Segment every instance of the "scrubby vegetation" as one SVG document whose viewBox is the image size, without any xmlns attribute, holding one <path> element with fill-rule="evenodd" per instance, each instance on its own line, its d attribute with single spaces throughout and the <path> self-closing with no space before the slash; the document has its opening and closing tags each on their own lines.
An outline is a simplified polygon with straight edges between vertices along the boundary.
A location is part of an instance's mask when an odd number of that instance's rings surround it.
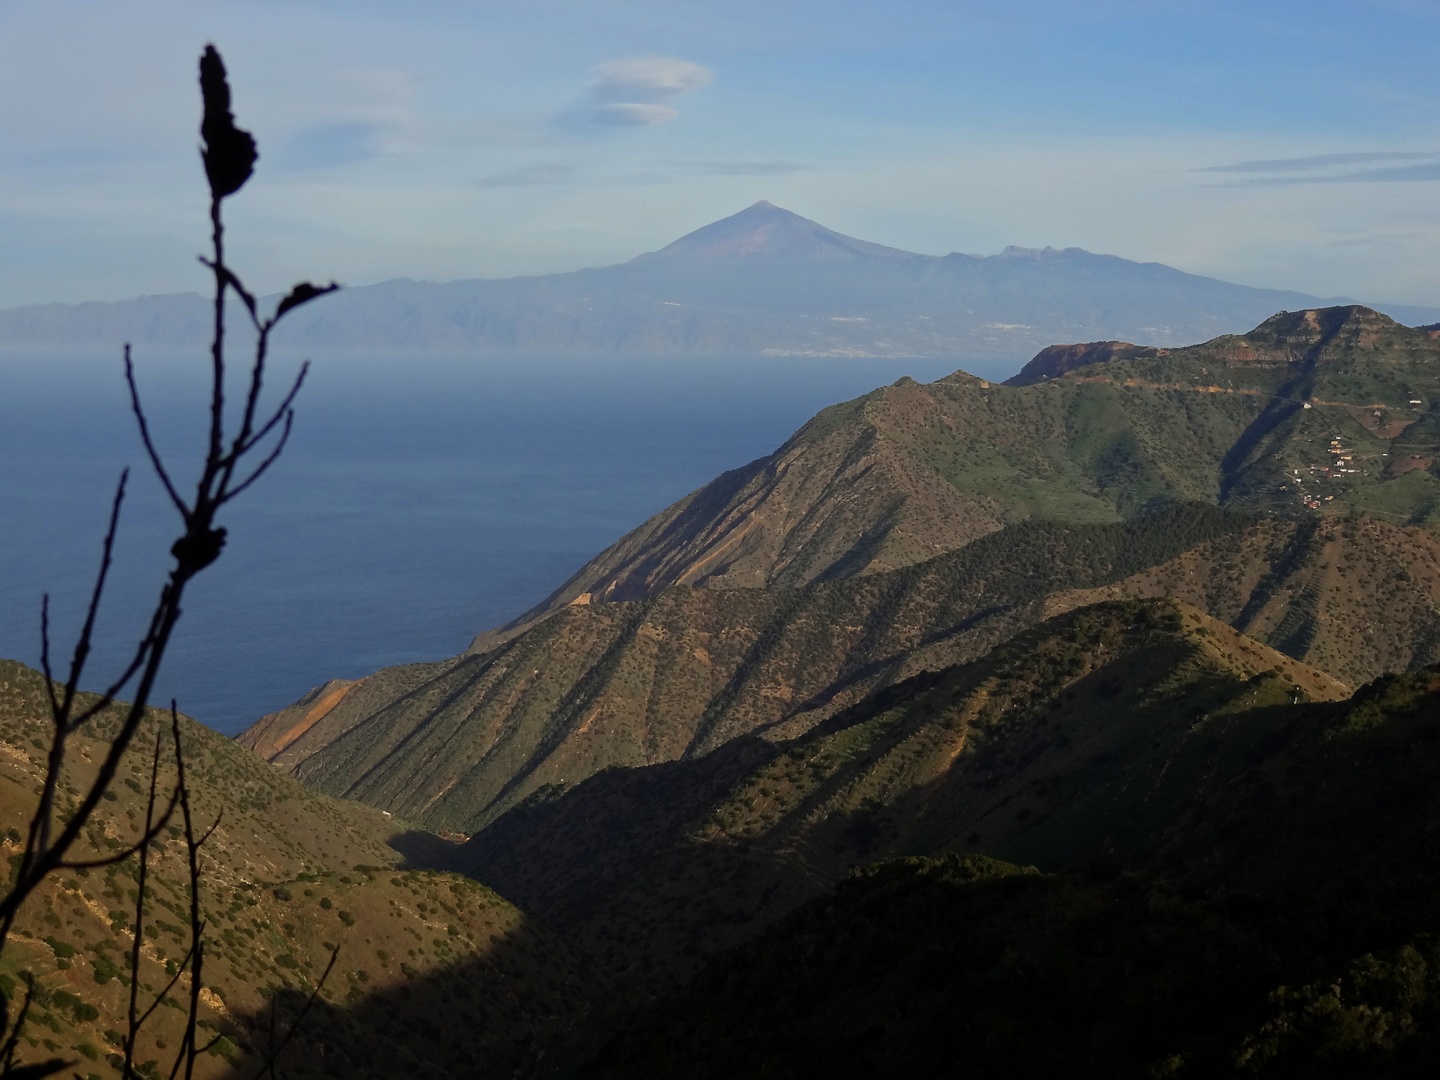
<svg viewBox="0 0 1440 1080">
<path fill-rule="evenodd" d="M 753 943 L 717 961 L 694 986 L 607 1047 L 583 1075 L 611 1077 L 887 1077 L 930 1076 L 1126 1078 L 1193 1077 L 1341 1078 L 1430 1075 L 1440 1062 L 1440 958 L 1430 933 L 1414 933 L 1414 921 L 1385 923 L 1398 907 L 1394 895 L 1336 890 L 1269 901 L 1100 867 L 1045 876 L 974 856 L 898 861 L 860 871 L 836 891 L 788 916 Z M 1432 926 L 1440 911 L 1434 898 L 1420 895 L 1406 915 Z"/>
<path fill-rule="evenodd" d="M 222 821 L 203 850 L 202 902 L 207 948 L 200 1026 L 223 1040 L 201 1060 L 199 1075 L 221 1076 L 265 1058 L 273 1028 L 283 1037 L 340 947 L 336 966 L 283 1059 L 288 1075 L 305 1075 L 360 1076 L 504 1075 L 532 1057 L 537 1036 L 556 1041 L 607 996 L 605 979 L 574 949 L 536 927 L 490 889 L 457 875 L 399 867 L 400 854 L 384 841 L 406 829 L 372 809 L 322 796 L 283 776 L 228 739 L 182 718 L 191 797 L 197 815 Z M 0 987 L 9 992 L 30 978 L 34 987 L 28 1047 L 74 1057 L 97 1076 L 112 1076 L 130 982 L 129 953 L 137 888 L 135 858 L 112 866 L 56 876 L 23 913 L 0 966 Z M 35 743 L 46 730 L 44 681 L 37 673 L 9 661 L 0 662 L 0 822 L 21 822 L 46 758 Z M 173 978 L 190 942 L 183 838 L 171 828 L 151 854 L 141 980 L 156 991 Z M 150 761 L 139 751 L 128 754 L 115 784 L 84 834 L 87 854 L 116 849 L 143 818 Z M 182 979 L 146 1025 L 138 1063 L 164 1063 L 182 1035 L 186 984 Z M 118 719 L 116 706 L 73 744 L 60 789 L 68 794 L 82 788 Z M 137 742 L 143 744 L 169 717 L 151 712 Z M 354 1010 L 382 997 L 385 1015 L 362 1019 Z M 14 827 L 3 838 L 4 853 L 14 861 L 20 840 Z"/>
</svg>

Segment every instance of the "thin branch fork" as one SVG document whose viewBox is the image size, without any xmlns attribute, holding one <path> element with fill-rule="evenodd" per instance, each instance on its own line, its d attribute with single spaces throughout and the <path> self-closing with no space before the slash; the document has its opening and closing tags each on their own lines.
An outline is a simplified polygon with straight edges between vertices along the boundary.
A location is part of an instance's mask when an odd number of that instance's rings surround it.
<svg viewBox="0 0 1440 1080">
<path fill-rule="evenodd" d="M 337 946 L 331 950 L 330 958 L 319 980 L 290 1025 L 284 1036 L 277 1045 L 275 1038 L 275 1026 L 276 1014 L 274 1004 L 271 1004 L 269 1050 L 257 1076 L 268 1076 L 273 1080 L 277 1080 L 276 1069 L 280 1056 L 293 1038 L 308 1013 L 320 995 L 331 974 L 338 959 L 339 947 Z"/>
<path fill-rule="evenodd" d="M 225 540 L 224 530 L 212 527 L 215 514 L 223 505 L 249 488 L 273 465 L 286 445 L 293 423 L 293 405 L 309 367 L 304 365 L 274 414 L 255 431 L 251 431 L 263 377 L 265 352 L 259 348 L 251 374 L 245 422 L 228 454 L 223 452 L 223 387 L 225 375 L 223 341 L 211 352 L 215 363 L 210 447 L 191 503 L 180 497 L 155 443 L 138 390 L 130 347 L 124 349 L 126 380 L 133 414 L 151 465 L 182 518 L 184 530 L 171 549 L 177 561 L 163 589 L 148 628 L 119 677 L 91 705 L 77 711 L 77 699 L 110 566 L 129 472 L 123 475 L 112 506 L 101 562 L 72 666 L 62 691 L 56 693 L 50 661 L 48 597 L 42 604 L 42 661 L 50 691 L 53 733 L 41 799 L 30 825 L 29 840 L 12 890 L 0 900 L 0 945 L 5 941 L 19 907 L 44 877 L 64 865 L 66 853 L 118 772 L 119 763 L 138 730 L 166 648 L 181 613 L 181 603 L 188 581 L 216 559 Z M 96 776 L 68 824 L 52 839 L 55 793 L 68 735 L 113 704 L 129 682 L 139 676 L 130 706 Z M 230 486 L 235 470 L 246 454 L 283 422 L 278 444 L 236 485 Z M 211 210 L 216 232 L 217 295 L 237 279 L 223 264 L 223 235 L 217 198 Z M 223 333 L 223 295 L 217 305 L 217 329 Z M 265 338 L 278 317 L 267 322 Z"/>
<path fill-rule="evenodd" d="M 199 850 L 219 825 L 219 819 L 197 838 L 185 772 L 178 713 L 172 701 L 170 721 L 178 774 L 175 789 L 162 801 L 159 794 L 160 733 L 153 753 L 145 829 L 123 850 L 90 860 L 67 857 L 109 789 L 150 711 L 147 706 L 177 623 L 188 582 L 220 555 L 227 534 L 214 524 L 218 510 L 253 485 L 279 458 L 293 429 L 293 405 L 309 369 L 304 365 L 276 408 L 262 419 L 260 409 L 272 330 L 292 310 L 339 287 L 298 283 L 267 320 L 259 318 L 255 297 L 225 263 L 222 201 L 249 180 L 257 155 L 253 137 L 233 124 L 227 78 L 219 53 L 210 45 L 200 59 L 200 80 L 204 104 L 202 157 L 210 187 L 212 259 L 202 259 L 215 278 L 208 439 L 193 497 L 184 499 L 158 449 L 141 398 L 129 343 L 123 347 L 124 374 L 132 411 L 146 456 L 183 525 L 171 549 L 175 562 L 153 608 L 147 626 L 119 674 L 99 695 L 83 704 L 80 696 L 100 606 L 107 586 L 129 472 L 122 473 L 111 507 L 101 558 L 66 680 L 61 685 L 52 672 L 49 596 L 41 604 L 41 652 L 52 730 L 44 780 L 13 883 L 0 900 L 0 950 L 4 945 L 20 908 L 47 876 L 59 870 L 111 865 L 137 855 L 140 861 L 131 975 L 138 976 L 150 848 L 177 811 L 183 816 L 191 886 L 191 946 L 182 965 L 191 977 L 189 1020 L 171 1075 L 191 1078 L 197 1053 L 196 1028 L 204 951 L 199 899 Z M 115 732 L 88 786 L 63 824 L 56 821 L 56 803 L 69 737 L 115 704 L 132 683 Z M 259 334 L 237 431 L 227 440 L 225 429 L 226 357 L 226 293 L 231 288 L 239 296 Z M 30 999 L 9 1024 L 8 1003 L 0 995 L 0 1031 L 9 1030 L 0 1050 L 0 1071 L 10 1072 Z M 156 1006 L 141 1013 L 132 976 L 125 1072 L 132 1076 L 135 1035 Z M 246 459 L 277 431 L 276 443 L 254 464 Z M 326 979 L 336 962 L 332 953 Z"/>
<path fill-rule="evenodd" d="M 147 887 L 150 845 L 145 843 L 138 850 L 139 858 L 135 914 L 130 962 L 130 980 L 127 1015 L 128 1019 L 121 1076 L 127 1079 L 132 1076 L 137 1037 L 143 1020 L 137 1018 L 144 917 Z M 150 832 L 154 819 L 158 785 L 159 764 L 162 743 L 161 732 L 157 729 L 153 755 L 146 815 L 146 832 Z"/>
<path fill-rule="evenodd" d="M 185 772 L 179 720 L 175 702 L 171 701 L 171 729 L 178 772 L 177 787 L 184 827 L 189 872 L 191 944 L 188 955 L 190 975 L 190 999 L 185 1033 L 170 1074 L 171 1080 L 175 1080 L 183 1064 L 185 1080 L 192 1080 L 197 1055 L 196 1028 L 200 1004 L 201 980 L 204 952 L 203 935 L 206 923 L 201 919 L 199 851 L 201 847 L 213 834 L 220 822 L 219 817 L 200 838 L 196 838 Z"/>
</svg>

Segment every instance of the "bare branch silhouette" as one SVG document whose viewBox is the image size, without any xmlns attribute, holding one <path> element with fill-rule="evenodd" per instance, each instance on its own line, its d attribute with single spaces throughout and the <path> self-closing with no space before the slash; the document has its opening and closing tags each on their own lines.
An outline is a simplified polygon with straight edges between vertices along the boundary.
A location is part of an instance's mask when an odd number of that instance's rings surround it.
<svg viewBox="0 0 1440 1080">
<path fill-rule="evenodd" d="M 138 1016 L 138 999 L 141 982 L 141 960 L 145 907 L 147 892 L 150 844 L 142 844 L 137 851 L 139 856 L 134 920 L 132 926 L 132 945 L 130 957 L 130 979 L 127 1016 L 128 1020 L 123 1046 L 124 1051 L 122 1077 L 129 1077 L 132 1073 L 137 1038 L 143 1019 Z M 146 815 L 146 833 L 152 828 L 157 795 L 161 742 L 161 732 L 157 731 L 152 760 Z M 144 1014 L 147 1019 L 155 1005 Z"/>
<path fill-rule="evenodd" d="M 276 1068 L 280 1056 L 302 1024 L 306 1016 L 319 996 L 331 974 L 339 954 L 338 946 L 332 949 L 330 958 L 319 980 L 301 1008 L 284 1036 L 277 1045 L 275 1039 L 275 1025 L 276 1015 L 273 1003 L 270 1011 L 269 1047 L 266 1058 L 257 1077 L 267 1075 L 273 1080 L 277 1080 Z"/>
<path fill-rule="evenodd" d="M 122 472 L 111 506 L 101 557 L 65 682 L 58 682 L 52 669 L 49 596 L 41 604 L 41 660 L 47 689 L 51 736 L 37 801 L 9 887 L 0 897 L 0 951 L 4 948 L 22 906 L 52 873 L 113 865 L 138 856 L 138 885 L 130 960 L 130 989 L 122 1077 L 134 1077 L 136 1035 L 157 1006 L 185 974 L 190 979 L 188 1020 L 170 1075 L 192 1077 L 198 1053 L 196 1031 L 202 986 L 205 922 L 201 917 L 199 852 L 219 824 L 219 819 L 197 837 L 187 781 L 178 710 L 171 701 L 170 724 L 177 780 L 169 797 L 160 798 L 161 737 L 157 730 L 144 828 L 135 839 L 113 852 L 98 857 L 70 856 L 151 712 L 148 705 L 181 612 L 188 583 L 221 555 L 228 534 L 216 521 L 217 512 L 262 477 L 283 452 L 293 427 L 293 406 L 309 366 L 303 366 L 275 409 L 261 412 L 271 334 L 280 319 L 296 308 L 339 287 L 299 283 L 285 296 L 269 319 L 261 319 L 255 297 L 225 260 L 222 201 L 240 190 L 252 174 L 258 154 L 253 136 L 235 125 L 225 66 L 214 46 L 206 46 L 199 63 L 203 107 L 201 155 L 210 190 L 211 257 L 200 259 L 214 275 L 213 333 L 210 348 L 209 426 L 199 477 L 189 499 L 182 495 L 156 444 L 139 389 L 130 344 L 123 348 L 124 377 L 141 444 L 154 472 L 180 519 L 180 530 L 169 551 L 174 561 L 141 635 L 118 672 L 97 696 L 82 695 L 99 615 L 106 592 L 130 472 Z M 183 820 L 190 886 L 190 946 L 180 967 L 155 1002 L 141 1012 L 138 993 L 151 850 L 178 809 Z M 233 435 L 226 431 L 226 300 L 233 290 L 259 333 L 243 394 L 244 405 Z M 118 722 L 91 777 L 83 783 L 77 803 L 61 817 L 56 804 L 66 763 L 67 739 L 102 714 L 114 711 Z M 30 1003 L 28 989 L 24 1004 L 12 1019 L 8 1001 L 0 994 L 0 1073 L 9 1076 L 45 1076 L 68 1066 L 62 1061 L 18 1065 L 14 1060 Z M 261 444 L 274 435 L 274 444 L 261 454 Z"/>
</svg>

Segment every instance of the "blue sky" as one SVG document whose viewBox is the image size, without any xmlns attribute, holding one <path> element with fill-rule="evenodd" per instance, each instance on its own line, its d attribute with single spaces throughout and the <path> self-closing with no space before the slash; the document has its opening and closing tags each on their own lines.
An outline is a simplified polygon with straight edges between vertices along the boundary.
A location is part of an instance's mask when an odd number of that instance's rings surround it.
<svg viewBox="0 0 1440 1080">
<path fill-rule="evenodd" d="M 1440 29 L 1437 0 L 1183 2 L 687 0 L 412 0 L 404 5 L 363 0 L 0 0 L 0 307 L 204 288 L 194 256 L 205 239 L 194 61 L 206 41 L 215 41 L 230 66 L 238 122 L 256 134 L 262 156 L 255 180 L 231 202 L 233 253 L 255 287 L 272 292 L 303 276 L 363 283 L 401 276 L 436 280 L 546 272 L 621 261 L 764 198 L 854 236 L 920 252 L 992 254 L 1005 246 L 1079 246 L 1251 284 L 1398 302 L 1440 304 L 1440 81 L 1433 55 Z"/>
</svg>

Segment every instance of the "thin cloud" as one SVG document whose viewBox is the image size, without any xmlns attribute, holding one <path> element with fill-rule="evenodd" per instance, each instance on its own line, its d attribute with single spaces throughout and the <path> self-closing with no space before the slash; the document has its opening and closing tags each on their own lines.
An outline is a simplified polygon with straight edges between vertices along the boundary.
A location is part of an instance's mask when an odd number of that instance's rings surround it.
<svg viewBox="0 0 1440 1080">
<path fill-rule="evenodd" d="M 1265 173 L 1315 171 L 1341 166 L 1351 166 L 1391 161 L 1412 161 L 1440 157 L 1440 152 L 1360 152 L 1356 153 L 1337 153 L 1304 157 L 1249 161 L 1200 168 L 1194 171 L 1206 172 Z"/>
<path fill-rule="evenodd" d="M 589 88 L 591 103 L 570 118 L 584 125 L 602 127 L 654 126 L 678 119 L 679 111 L 671 104 L 681 97 L 713 82 L 713 72 L 697 63 L 673 57 L 620 58 L 600 65 Z"/>
<path fill-rule="evenodd" d="M 591 87 L 592 97 L 601 102 L 634 103 L 663 103 L 708 85 L 713 79 L 713 71 L 692 62 L 672 57 L 650 57 L 614 60 L 600 65 L 595 69 L 596 77 Z"/>
<path fill-rule="evenodd" d="M 545 163 L 513 168 L 488 175 L 476 181 L 479 186 L 496 188 L 548 186 L 566 183 L 575 175 L 574 166 L 558 163 Z"/>
<path fill-rule="evenodd" d="M 670 122 L 680 115 L 677 110 L 669 106 L 653 103 L 624 103 L 618 102 L 596 106 L 590 110 L 589 116 L 593 123 L 610 126 L 650 126 Z"/>
<path fill-rule="evenodd" d="M 1244 180 L 1243 184 L 1253 186 L 1274 186 L 1310 184 L 1435 182 L 1440 180 L 1440 160 L 1418 164 L 1357 171 L 1333 175 L 1257 178 Z"/>
<path fill-rule="evenodd" d="M 1382 152 L 1340 153 L 1293 158 L 1243 162 L 1197 169 L 1198 172 L 1240 174 L 1229 184 L 1219 186 L 1282 186 L 1327 184 L 1431 182 L 1440 180 L 1440 152 Z M 1368 168 L 1356 168 L 1363 165 L 1379 166 Z"/>
<path fill-rule="evenodd" d="M 817 167 L 806 163 L 783 160 L 753 161 L 730 161 L 713 160 L 682 163 L 693 171 L 710 175 L 727 176 L 773 176 L 815 171 Z"/>
</svg>

